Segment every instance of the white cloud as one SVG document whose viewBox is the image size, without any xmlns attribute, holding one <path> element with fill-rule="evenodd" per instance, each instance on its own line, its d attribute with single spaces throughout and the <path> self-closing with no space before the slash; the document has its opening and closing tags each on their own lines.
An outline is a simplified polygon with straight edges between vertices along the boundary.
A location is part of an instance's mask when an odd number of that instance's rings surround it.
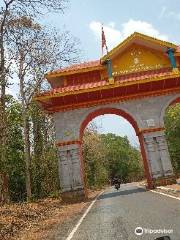
<svg viewBox="0 0 180 240">
<path fill-rule="evenodd" d="M 114 47 L 134 32 L 138 32 L 154 37 L 164 40 L 168 40 L 168 36 L 166 35 L 161 34 L 152 24 L 144 21 L 129 19 L 130 20 L 126 22 L 121 25 L 121 30 L 116 29 L 115 27 L 115 23 L 113 22 L 111 22 L 106 25 L 104 25 L 104 30 L 106 37 L 107 44 L 110 50 L 111 49 Z M 89 25 L 90 28 L 94 34 L 97 40 L 100 41 L 101 39 L 101 23 L 97 21 L 92 21 Z"/>
<path fill-rule="evenodd" d="M 138 21 L 130 19 L 127 23 L 122 24 L 123 27 L 122 32 L 122 33 L 125 38 L 127 37 L 134 32 L 139 32 L 144 34 L 149 35 L 153 37 L 159 38 L 163 40 L 167 40 L 168 39 L 167 35 L 162 35 L 158 30 L 154 28 L 152 24 L 144 21 L 136 20 Z"/>
</svg>

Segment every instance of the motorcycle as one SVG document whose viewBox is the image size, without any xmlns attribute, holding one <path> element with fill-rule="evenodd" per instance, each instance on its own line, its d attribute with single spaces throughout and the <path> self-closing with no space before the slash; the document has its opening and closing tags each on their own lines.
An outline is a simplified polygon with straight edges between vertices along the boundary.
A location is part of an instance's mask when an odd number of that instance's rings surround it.
<svg viewBox="0 0 180 240">
<path fill-rule="evenodd" d="M 120 184 L 116 183 L 115 185 L 115 189 L 118 190 L 119 190 L 120 186 Z"/>
</svg>

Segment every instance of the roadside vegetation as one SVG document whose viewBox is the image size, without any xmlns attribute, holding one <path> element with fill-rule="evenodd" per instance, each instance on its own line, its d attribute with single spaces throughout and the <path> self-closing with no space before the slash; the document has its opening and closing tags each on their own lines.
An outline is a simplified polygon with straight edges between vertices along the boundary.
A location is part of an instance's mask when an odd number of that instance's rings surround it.
<svg viewBox="0 0 180 240">
<path fill-rule="evenodd" d="M 67 0 L 41 0 L 37 1 L 29 0 L 1 0 L 0 17 L 0 202 L 5 203 L 12 201 L 22 201 L 26 200 L 30 201 L 35 198 L 41 198 L 58 191 L 57 162 L 56 150 L 54 146 L 54 136 L 51 118 L 41 112 L 33 100 L 33 96 L 43 90 L 49 87 L 43 81 L 45 73 L 53 69 L 62 67 L 77 62 L 79 58 L 79 41 L 65 30 L 58 32 L 54 29 L 49 29 L 38 20 L 43 18 L 48 12 L 56 12 L 63 13 L 67 5 Z M 14 94 L 10 94 L 13 88 Z M 12 97 L 16 95 L 16 99 Z"/>
<path fill-rule="evenodd" d="M 84 136 L 83 151 L 83 155 L 85 163 L 86 180 L 88 187 L 101 187 L 107 184 L 116 176 L 120 178 L 122 182 L 127 183 L 125 182 L 138 181 L 144 179 L 143 164 L 140 152 L 138 148 L 132 146 L 129 141 L 127 137 L 122 137 L 111 133 L 105 134 L 99 134 L 97 129 L 92 123 L 89 128 L 86 129 Z"/>
<path fill-rule="evenodd" d="M 178 176 L 180 176 L 180 103 L 175 104 L 177 105 L 173 105 L 168 108 L 166 112 L 165 119 L 164 118 L 165 122 L 166 134 L 168 145 L 169 150 L 172 164 L 174 169 L 175 174 Z"/>
</svg>

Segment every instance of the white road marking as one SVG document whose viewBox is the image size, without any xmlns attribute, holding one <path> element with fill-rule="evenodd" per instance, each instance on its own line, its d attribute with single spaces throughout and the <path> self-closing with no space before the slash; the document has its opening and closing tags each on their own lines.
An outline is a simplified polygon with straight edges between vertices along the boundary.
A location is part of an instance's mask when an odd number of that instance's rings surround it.
<svg viewBox="0 0 180 240">
<path fill-rule="evenodd" d="M 167 197 L 173 198 L 177 200 L 180 200 L 180 198 L 178 197 L 177 197 L 167 194 L 160 192 L 158 192 L 154 190 L 149 190 L 152 192 L 166 196 L 169 196 Z"/>
<path fill-rule="evenodd" d="M 95 200 L 92 201 L 92 202 L 83 215 L 78 222 L 69 235 L 66 239 L 67 240 L 71 240 L 81 224 L 86 216 L 89 212 L 92 207 L 97 200 L 98 198 L 104 191 L 102 192 L 97 196 Z"/>
<path fill-rule="evenodd" d="M 83 221 L 84 219 L 87 215 L 97 200 L 100 195 L 103 194 L 104 191 L 102 192 L 97 196 L 95 200 L 92 201 L 92 202 L 85 212 L 76 225 L 66 239 L 67 240 L 71 240 L 76 232 Z M 152 192 L 166 196 L 171 197 L 169 198 L 173 198 L 177 200 L 180 200 L 180 198 L 176 197 L 174 197 L 174 196 L 159 192 L 153 190 L 149 190 Z"/>
<path fill-rule="evenodd" d="M 160 189 L 167 191 L 178 192 L 178 190 L 166 187 L 160 186 L 159 186 L 155 188 Z"/>
</svg>

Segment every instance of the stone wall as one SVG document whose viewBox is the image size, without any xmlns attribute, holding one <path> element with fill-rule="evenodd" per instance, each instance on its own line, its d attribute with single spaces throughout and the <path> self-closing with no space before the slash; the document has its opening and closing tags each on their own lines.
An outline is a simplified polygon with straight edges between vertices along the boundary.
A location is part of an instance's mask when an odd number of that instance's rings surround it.
<svg viewBox="0 0 180 240">
<path fill-rule="evenodd" d="M 56 140 L 59 142 L 67 141 L 76 140 L 80 138 L 80 132 L 81 124 L 90 113 L 96 110 L 104 108 L 115 108 L 120 109 L 126 112 L 133 117 L 137 124 L 140 129 L 145 129 L 151 127 L 158 128 L 164 126 L 163 118 L 165 110 L 169 104 L 172 101 L 180 95 L 178 94 L 171 94 L 173 95 L 168 95 L 152 97 L 145 98 L 123 102 L 93 106 L 86 108 L 71 110 L 64 112 L 58 112 L 53 115 L 55 123 L 56 131 Z"/>
<path fill-rule="evenodd" d="M 64 192 L 80 190 L 84 188 L 83 171 L 81 155 L 81 144 L 69 144 L 73 142 L 75 143 L 81 140 L 80 132 L 81 132 L 82 124 L 89 115 L 99 109 L 106 109 L 106 114 L 108 109 L 119 109 L 133 118 L 137 125 L 136 132 L 143 134 L 143 143 L 146 155 L 145 157 L 148 163 L 149 170 L 148 170 L 152 180 L 173 175 L 173 172 L 163 127 L 164 127 L 164 121 L 163 119 L 166 109 L 173 100 L 179 97 L 179 94 L 171 94 L 167 95 L 164 95 L 131 100 L 124 102 L 114 103 L 88 107 L 79 109 L 71 110 L 64 112 L 58 112 L 53 115 L 56 129 L 56 139 L 57 143 L 63 143 L 68 145 L 59 147 L 59 154 L 60 158 L 59 163 L 59 168 L 61 187 Z"/>
</svg>

